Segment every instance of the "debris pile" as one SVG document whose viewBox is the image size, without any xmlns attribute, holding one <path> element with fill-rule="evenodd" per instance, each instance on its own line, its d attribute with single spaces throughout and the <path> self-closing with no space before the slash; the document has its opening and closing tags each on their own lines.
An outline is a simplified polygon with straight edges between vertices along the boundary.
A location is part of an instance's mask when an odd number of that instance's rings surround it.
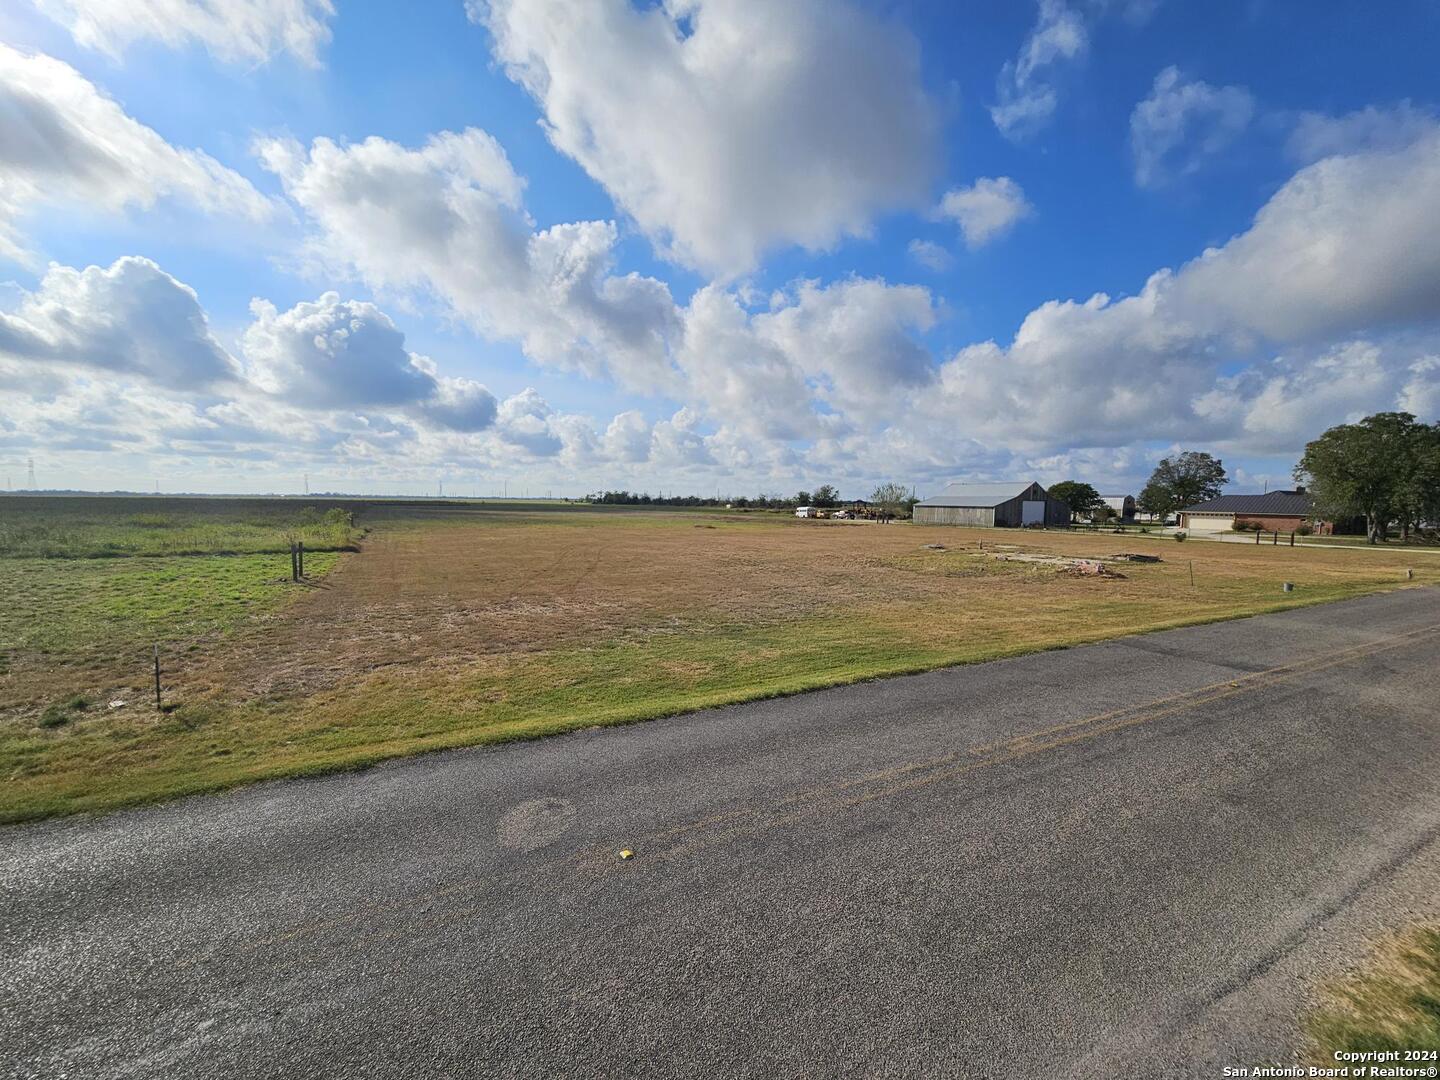
<svg viewBox="0 0 1440 1080">
<path fill-rule="evenodd" d="M 1160 556 L 1151 554 L 1129 553 L 1120 553 L 1107 556 L 1108 561 L 1122 561 L 1136 563 L 1158 563 L 1162 561 Z"/>
<path fill-rule="evenodd" d="M 1000 553 L 992 556 L 996 561 L 1020 562 L 1052 567 L 1061 573 L 1076 576 L 1091 576 L 1118 579 L 1124 579 L 1125 575 L 1107 566 L 1105 561 L 1100 559 L 1072 558 L 1054 555 L 1011 553 Z"/>
<path fill-rule="evenodd" d="M 1087 577 L 1091 576 L 1118 579 L 1123 579 L 1127 576 L 1113 569 L 1100 560 L 1077 559 L 1071 561 L 1069 565 L 1062 568 L 1061 573 L 1077 576 Z"/>
</svg>

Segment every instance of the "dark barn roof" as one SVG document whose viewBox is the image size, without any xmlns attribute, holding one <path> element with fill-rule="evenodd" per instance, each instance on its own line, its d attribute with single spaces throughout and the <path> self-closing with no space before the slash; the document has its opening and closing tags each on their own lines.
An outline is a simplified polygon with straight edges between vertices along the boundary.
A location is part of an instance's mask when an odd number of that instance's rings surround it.
<svg viewBox="0 0 1440 1080">
<path fill-rule="evenodd" d="M 1290 491 L 1278 490 L 1258 495 L 1224 495 L 1192 507 L 1185 508 L 1182 512 L 1191 513 L 1224 513 L 1305 517 L 1313 513 L 1313 505 L 1310 495 L 1302 491 Z"/>
</svg>

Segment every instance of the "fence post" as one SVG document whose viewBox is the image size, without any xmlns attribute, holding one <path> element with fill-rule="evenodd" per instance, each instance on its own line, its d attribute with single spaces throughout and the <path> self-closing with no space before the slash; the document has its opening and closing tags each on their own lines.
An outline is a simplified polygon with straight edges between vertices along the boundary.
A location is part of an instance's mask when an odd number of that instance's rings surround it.
<svg viewBox="0 0 1440 1080">
<path fill-rule="evenodd" d="M 1272 542 L 1272 546 L 1278 546 L 1278 528 L 1274 533 L 1274 537 Z"/>
<path fill-rule="evenodd" d="M 298 568 L 297 559 L 296 544 L 293 540 L 290 544 L 291 570 L 292 576 L 292 582 L 298 581 Z"/>
<path fill-rule="evenodd" d="M 298 566 L 299 578 L 303 579 L 305 577 L 304 560 L 304 552 L 303 541 L 299 541 L 297 544 Z"/>
<path fill-rule="evenodd" d="M 1193 589 L 1194 583 L 1193 560 L 1189 560 L 1189 570 L 1190 584 Z"/>
<path fill-rule="evenodd" d="M 1295 545 L 1295 533 L 1293 530 L 1290 535 L 1289 542 L 1289 546 L 1294 547 Z"/>
<path fill-rule="evenodd" d="M 1256 535 L 1256 539 L 1257 547 L 1261 542 L 1261 531 L 1257 530 L 1255 534 Z"/>
<path fill-rule="evenodd" d="M 157 642 L 153 647 L 154 669 L 155 702 L 157 711 L 163 711 L 162 699 L 161 672 L 159 655 Z"/>
</svg>

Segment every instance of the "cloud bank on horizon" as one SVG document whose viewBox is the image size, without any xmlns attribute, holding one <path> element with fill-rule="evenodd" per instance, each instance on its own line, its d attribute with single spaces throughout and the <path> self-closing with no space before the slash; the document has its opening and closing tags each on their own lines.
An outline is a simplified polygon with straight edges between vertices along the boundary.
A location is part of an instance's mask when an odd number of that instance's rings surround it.
<svg viewBox="0 0 1440 1080">
<path fill-rule="evenodd" d="M 1183 15 L 1164 4 L 1045 0 L 960 57 L 940 46 L 973 40 L 986 8 L 906 22 L 865 0 L 586 0 L 439 0 L 384 47 L 387 15 L 317 0 L 238 0 L 221 8 L 194 0 L 35 0 L 30 17 L 0 26 L 0 301 L 0 460 L 35 459 L 45 487 L 146 487 L 152 475 L 189 490 L 290 491 L 303 474 L 348 491 L 498 490 L 503 479 L 571 495 L 602 487 L 754 493 L 829 481 L 858 496 L 883 479 L 928 486 L 955 477 L 1078 478 L 1130 488 L 1169 447 L 1202 446 L 1223 454 L 1243 480 L 1282 482 L 1303 444 L 1329 425 L 1388 408 L 1440 419 L 1440 78 L 1423 68 L 1356 73 L 1350 92 L 1297 101 L 1301 77 L 1241 67 L 1247 55 L 1182 53 Z M 180 76 L 197 84 L 188 104 L 166 90 Z M 1234 35 L 1270 33 L 1235 12 Z M 380 72 L 391 91 L 368 99 Z"/>
</svg>

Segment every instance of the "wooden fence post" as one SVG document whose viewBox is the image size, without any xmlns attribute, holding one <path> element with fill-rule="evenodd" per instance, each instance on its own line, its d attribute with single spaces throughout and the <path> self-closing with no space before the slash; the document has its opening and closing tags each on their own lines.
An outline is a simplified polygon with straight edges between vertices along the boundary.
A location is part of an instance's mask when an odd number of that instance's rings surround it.
<svg viewBox="0 0 1440 1080">
<path fill-rule="evenodd" d="M 292 582 L 298 581 L 298 568 L 297 559 L 296 544 L 293 540 L 290 544 L 291 570 L 292 576 Z"/>
<path fill-rule="evenodd" d="M 304 550 L 303 541 L 297 542 L 298 568 L 299 578 L 303 580 L 305 576 L 304 563 Z"/>
<path fill-rule="evenodd" d="M 157 711 L 163 711 L 162 698 L 161 673 L 158 644 L 153 645 L 154 671 L 155 701 Z"/>
</svg>

